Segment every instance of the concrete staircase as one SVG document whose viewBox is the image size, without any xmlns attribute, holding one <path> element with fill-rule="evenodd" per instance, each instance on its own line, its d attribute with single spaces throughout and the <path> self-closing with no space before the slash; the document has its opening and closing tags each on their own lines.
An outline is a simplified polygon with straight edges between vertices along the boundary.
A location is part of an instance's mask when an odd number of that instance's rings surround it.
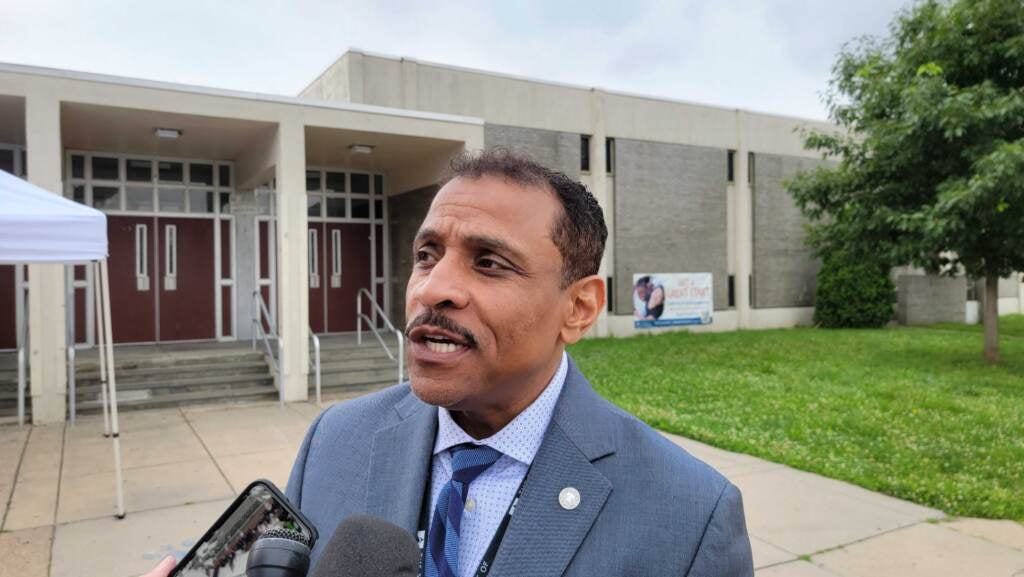
<svg viewBox="0 0 1024 577">
<path fill-rule="evenodd" d="M 17 373 L 16 352 L 5 352 L 0 355 L 0 425 L 12 423 L 17 423 Z M 31 414 L 30 400 L 26 398 L 26 418 Z M 26 396 L 31 393 L 27 390 Z"/>
<path fill-rule="evenodd" d="M 397 362 L 391 360 L 372 333 L 363 332 L 363 345 L 358 345 L 355 335 L 325 335 L 320 337 L 321 345 L 321 358 L 322 394 L 370 392 L 396 384 L 398 380 L 398 369 Z M 397 341 L 393 335 L 384 339 L 393 354 L 397 355 Z M 315 398 L 315 378 L 311 369 L 309 380 L 310 399 Z"/>
<path fill-rule="evenodd" d="M 252 400 L 272 400 L 278 398 L 270 370 L 262 354 L 252 350 L 247 342 L 230 343 L 202 343 L 121 347 L 115 349 L 115 361 L 119 409 L 124 410 L 181 406 L 194 403 L 233 402 Z M 102 411 L 99 361 L 96 351 L 83 351 L 76 363 L 76 390 L 77 410 L 79 414 L 90 414 Z"/>
<path fill-rule="evenodd" d="M 211 342 L 116 346 L 115 355 L 119 410 L 173 407 L 199 403 L 274 400 L 278 398 L 273 376 L 261 349 L 253 351 L 248 340 L 230 343 Z M 322 395 L 366 393 L 393 385 L 398 381 L 397 363 L 389 358 L 372 333 L 364 333 L 363 345 L 358 345 L 355 335 L 321 335 Z M 79 350 L 76 362 L 76 403 L 79 416 L 102 412 L 99 361 L 96 349 Z M 17 375 L 16 354 L 0 353 L 0 424 L 16 422 L 17 408 Z M 398 342 L 393 335 L 384 340 L 396 355 Z M 309 382 L 310 399 L 315 399 L 315 377 L 311 371 Z M 26 398 L 26 416 L 31 416 L 31 398 Z"/>
</svg>

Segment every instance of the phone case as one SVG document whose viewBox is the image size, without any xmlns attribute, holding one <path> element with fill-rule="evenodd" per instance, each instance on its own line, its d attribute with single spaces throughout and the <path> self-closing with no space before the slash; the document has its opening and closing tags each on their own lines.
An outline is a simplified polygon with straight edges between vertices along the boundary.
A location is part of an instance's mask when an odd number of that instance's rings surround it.
<svg viewBox="0 0 1024 577">
<path fill-rule="evenodd" d="M 255 486 L 261 484 L 268 489 L 274 500 L 310 533 L 310 548 L 312 549 L 318 539 L 318 533 L 314 525 L 291 504 L 280 490 L 270 481 L 266 479 L 257 479 L 248 485 L 194 545 L 189 551 L 177 564 L 168 577 L 178 577 L 181 569 L 189 563 L 196 553 L 200 546 L 211 538 L 217 528 L 224 524 L 235 510 L 243 503 L 245 498 Z"/>
</svg>

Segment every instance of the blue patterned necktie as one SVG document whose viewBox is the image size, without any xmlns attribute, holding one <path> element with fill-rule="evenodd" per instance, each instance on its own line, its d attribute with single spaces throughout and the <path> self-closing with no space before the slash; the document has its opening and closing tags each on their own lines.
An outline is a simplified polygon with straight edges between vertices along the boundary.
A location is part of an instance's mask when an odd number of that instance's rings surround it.
<svg viewBox="0 0 1024 577">
<path fill-rule="evenodd" d="M 452 479 L 441 489 L 428 532 L 425 577 L 458 577 L 459 540 L 461 520 L 470 483 L 491 466 L 501 457 L 501 453 L 491 447 L 463 444 L 451 448 Z"/>
</svg>

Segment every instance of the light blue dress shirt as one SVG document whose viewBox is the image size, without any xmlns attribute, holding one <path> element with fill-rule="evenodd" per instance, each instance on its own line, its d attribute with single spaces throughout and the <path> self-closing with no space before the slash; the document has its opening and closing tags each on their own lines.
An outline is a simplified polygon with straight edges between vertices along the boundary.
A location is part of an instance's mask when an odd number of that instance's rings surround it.
<svg viewBox="0 0 1024 577">
<path fill-rule="evenodd" d="M 488 438 L 477 440 L 468 435 L 452 418 L 446 408 L 438 410 L 438 429 L 432 457 L 430 513 L 434 511 L 440 493 L 444 485 L 450 481 L 452 474 L 450 447 L 465 443 L 488 446 L 502 453 L 498 461 L 473 481 L 470 486 L 461 522 L 459 549 L 458 577 L 473 577 L 501 521 L 505 515 L 541 444 L 563 386 L 568 368 L 567 354 L 563 353 L 559 368 L 539 397 L 502 429 Z"/>
</svg>

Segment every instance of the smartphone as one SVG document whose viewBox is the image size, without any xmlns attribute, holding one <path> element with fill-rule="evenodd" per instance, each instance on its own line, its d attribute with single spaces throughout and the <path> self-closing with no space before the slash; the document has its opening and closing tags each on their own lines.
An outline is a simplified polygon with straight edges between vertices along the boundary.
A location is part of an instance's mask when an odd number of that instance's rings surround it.
<svg viewBox="0 0 1024 577">
<path fill-rule="evenodd" d="M 261 479 L 253 482 L 244 490 L 182 559 L 171 573 L 170 577 L 244 577 L 249 550 L 260 536 L 271 529 L 282 528 L 296 531 L 304 535 L 312 549 L 318 537 L 315 527 L 296 509 L 290 504 L 280 490 L 268 480 Z"/>
</svg>

